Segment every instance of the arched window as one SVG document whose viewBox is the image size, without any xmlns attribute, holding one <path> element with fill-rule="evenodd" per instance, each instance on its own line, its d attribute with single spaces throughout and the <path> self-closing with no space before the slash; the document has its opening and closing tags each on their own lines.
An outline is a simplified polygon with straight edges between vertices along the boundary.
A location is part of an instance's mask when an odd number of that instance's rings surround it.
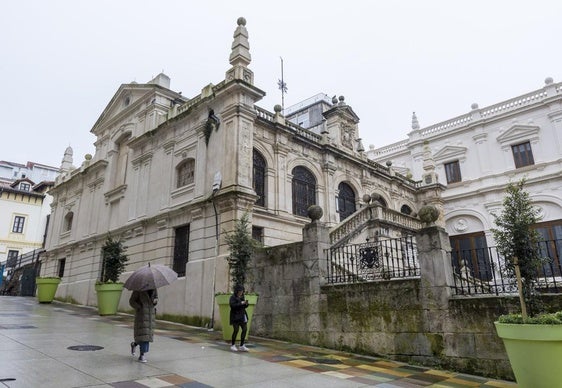
<svg viewBox="0 0 562 388">
<path fill-rule="evenodd" d="M 356 211 L 356 203 L 355 194 L 352 188 L 348 184 L 341 182 L 338 187 L 339 194 L 337 198 L 338 204 L 338 211 L 340 215 L 340 222 L 342 221 Z"/>
<path fill-rule="evenodd" d="M 308 208 L 312 205 L 316 205 L 316 180 L 313 174 L 307 169 L 305 167 L 297 166 L 292 171 L 293 178 L 292 179 L 292 192 L 293 214 L 306 217 Z"/>
<path fill-rule="evenodd" d="M 375 201 L 378 202 L 382 207 L 387 208 L 388 206 L 386 200 L 381 196 L 379 196 L 379 198 Z"/>
<path fill-rule="evenodd" d="M 124 137 L 118 144 L 118 151 L 115 168 L 115 177 L 114 186 L 117 187 L 125 184 L 126 180 L 127 171 L 128 165 L 128 153 L 129 149 L 128 148 L 127 141 L 128 137 Z"/>
<path fill-rule="evenodd" d="M 400 211 L 400 212 L 404 214 L 409 215 L 412 213 L 412 210 L 409 206 L 404 204 L 401 208 Z"/>
<path fill-rule="evenodd" d="M 194 178 L 195 160 L 192 158 L 188 158 L 177 166 L 177 188 L 179 188 L 194 183 Z"/>
<path fill-rule="evenodd" d="M 69 231 L 72 229 L 73 217 L 73 212 L 71 211 L 66 214 L 64 218 L 64 223 L 63 230 L 64 232 Z"/>
<path fill-rule="evenodd" d="M 260 206 L 265 207 L 266 201 L 266 167 L 267 167 L 265 159 L 258 151 L 254 149 L 253 152 L 253 187 L 258 197 L 256 201 L 256 205 Z"/>
</svg>

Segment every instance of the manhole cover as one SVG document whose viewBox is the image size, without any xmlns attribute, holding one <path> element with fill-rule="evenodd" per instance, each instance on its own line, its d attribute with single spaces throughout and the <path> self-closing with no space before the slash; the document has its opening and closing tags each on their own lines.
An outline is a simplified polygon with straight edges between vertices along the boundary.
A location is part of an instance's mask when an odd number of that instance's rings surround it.
<svg viewBox="0 0 562 388">
<path fill-rule="evenodd" d="M 90 345 L 78 345 L 74 346 L 70 346 L 66 349 L 72 350 L 81 351 L 94 351 L 103 349 L 104 348 L 100 346 Z"/>
</svg>

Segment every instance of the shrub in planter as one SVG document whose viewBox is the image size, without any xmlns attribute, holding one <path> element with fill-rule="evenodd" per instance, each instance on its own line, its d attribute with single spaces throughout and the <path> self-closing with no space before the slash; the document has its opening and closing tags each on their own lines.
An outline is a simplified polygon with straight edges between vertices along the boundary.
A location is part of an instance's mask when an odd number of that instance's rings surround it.
<svg viewBox="0 0 562 388">
<path fill-rule="evenodd" d="M 255 250 L 260 245 L 257 241 L 253 239 L 249 230 L 250 223 L 248 213 L 245 213 L 241 218 L 237 220 L 233 231 L 226 234 L 225 238 L 230 250 L 230 254 L 227 259 L 229 267 L 230 282 L 233 290 L 238 285 L 246 287 L 247 280 L 251 276 L 249 268 L 250 261 Z M 232 293 L 217 293 L 214 298 L 219 306 L 219 311 L 223 334 L 223 339 L 227 340 L 231 339 L 233 331 L 229 318 L 230 312 L 229 299 Z M 245 296 L 248 301 L 249 305 L 246 309 L 248 317 L 248 332 L 249 334 L 253 312 L 259 296 L 255 293 L 246 291 Z"/>
<path fill-rule="evenodd" d="M 121 240 L 116 240 L 109 234 L 102 248 L 102 272 L 100 281 L 97 282 L 95 287 L 97 294 L 99 315 L 112 315 L 116 314 L 123 287 L 123 283 L 118 281 L 125 268 L 128 258 L 125 253 L 126 249 Z"/>
<path fill-rule="evenodd" d="M 541 268 L 545 261 L 541 256 L 538 244 L 540 240 L 538 232 L 531 227 L 539 221 L 537 209 L 533 207 L 529 195 L 524 189 L 525 180 L 521 180 L 518 184 L 509 184 L 500 215 L 494 215 L 497 228 L 492 230 L 498 251 L 504 258 L 507 274 L 516 280 L 521 308 L 521 313 L 501 316 L 495 324 L 498 335 L 502 338 L 519 387 L 546 388 L 560 386 L 558 371 L 562 368 L 562 313 L 546 314 L 538 297 L 537 284 L 539 279 Z"/>
</svg>

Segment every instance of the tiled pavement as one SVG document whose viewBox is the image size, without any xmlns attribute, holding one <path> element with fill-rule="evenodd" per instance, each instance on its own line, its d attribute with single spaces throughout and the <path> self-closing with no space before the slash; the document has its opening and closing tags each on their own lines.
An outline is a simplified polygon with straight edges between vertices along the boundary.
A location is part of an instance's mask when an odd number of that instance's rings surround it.
<svg viewBox="0 0 562 388">
<path fill-rule="evenodd" d="M 256 361 L 256 374 L 268 374 L 264 362 L 293 368 L 294 381 L 289 368 L 288 376 L 273 377 L 269 380 L 257 379 L 255 383 L 248 382 L 247 386 L 284 387 L 316 386 L 321 384 L 325 386 L 375 386 L 385 388 L 406 387 L 516 387 L 515 383 L 490 379 L 447 371 L 437 370 L 371 357 L 362 356 L 319 348 L 260 338 L 251 337 L 248 346 L 251 352 L 243 353 L 232 353 L 219 332 L 161 321 L 158 321 L 156 333 L 157 337 L 150 350 L 155 352 L 162 343 L 161 336 L 173 341 L 181 341 L 190 346 L 202 350 L 224 352 L 232 356 L 246 359 L 228 359 L 228 365 L 215 365 L 216 370 L 203 373 L 195 370 L 191 373 L 183 370 L 188 368 L 179 368 L 177 372 L 168 374 L 155 372 L 138 379 L 108 380 L 105 384 L 97 386 L 127 388 L 242 386 L 240 382 L 236 382 L 236 370 L 227 370 L 222 368 L 231 368 L 233 362 L 240 363 L 240 370 Z M 40 305 L 44 309 L 53 309 L 66 314 L 73 318 L 100 321 L 132 332 L 132 316 L 125 314 L 107 317 L 99 317 L 96 310 L 91 308 L 55 302 L 51 305 Z M 6 330 L 2 303 L 9 297 L 0 297 L 0 342 Z M 2 382 L 2 368 L 3 358 L 0 344 L 0 386 L 13 387 L 24 386 L 8 381 Z M 210 378 L 211 373 L 217 375 L 215 379 Z M 194 358 L 190 358 L 190 362 L 195 363 Z"/>
</svg>

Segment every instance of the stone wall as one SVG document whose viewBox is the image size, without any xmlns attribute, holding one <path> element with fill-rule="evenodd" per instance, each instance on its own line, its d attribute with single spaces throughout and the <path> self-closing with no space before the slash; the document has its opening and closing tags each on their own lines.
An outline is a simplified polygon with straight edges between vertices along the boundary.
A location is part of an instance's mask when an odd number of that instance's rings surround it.
<svg viewBox="0 0 562 388">
<path fill-rule="evenodd" d="M 323 239 L 328 233 L 322 226 L 310 224 L 303 233 L 303 242 L 264 249 L 254 260 L 254 279 L 252 289 L 261 295 L 254 313 L 251 334 L 357 353 L 378 356 L 418 364 L 485 376 L 513 380 L 514 377 L 501 340 L 496 334 L 493 323 L 499 315 L 519 309 L 517 297 L 460 297 L 450 295 L 452 275 L 446 235 L 441 228 L 425 228 L 417 237 L 421 275 L 420 279 L 395 280 L 339 285 L 326 285 L 322 272 L 326 265 L 324 249 L 328 247 Z M 562 298 L 552 295 L 544 298 L 553 310 L 562 308 Z"/>
</svg>

